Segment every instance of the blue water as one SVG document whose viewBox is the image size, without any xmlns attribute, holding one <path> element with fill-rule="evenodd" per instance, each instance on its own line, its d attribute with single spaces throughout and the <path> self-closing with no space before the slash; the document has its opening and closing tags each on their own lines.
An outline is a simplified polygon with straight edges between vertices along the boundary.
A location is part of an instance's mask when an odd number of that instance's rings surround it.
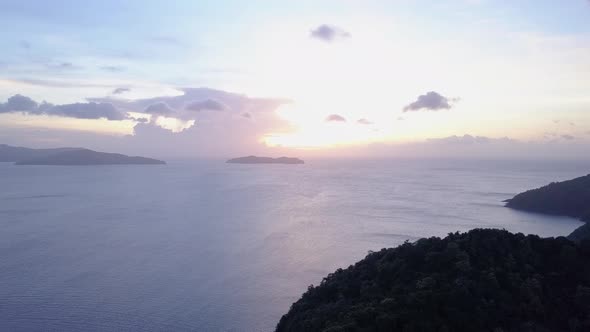
<svg viewBox="0 0 590 332">
<path fill-rule="evenodd" d="M 347 266 L 364 257 L 368 251 L 396 245 L 425 236 L 443 236 L 448 232 L 468 230 L 475 227 L 492 227 L 545 236 L 567 235 L 580 224 L 577 220 L 524 213 L 504 208 L 501 201 L 523 190 L 587 174 L 590 170 L 590 163 L 547 162 L 415 161 L 381 161 L 313 160 L 304 165 L 231 165 L 218 161 L 172 162 L 165 166 L 92 166 L 86 167 L 16 166 L 0 162 L 0 331 L 93 331 L 97 330 L 174 331 L 269 331 L 306 288 L 337 268 Z"/>
</svg>

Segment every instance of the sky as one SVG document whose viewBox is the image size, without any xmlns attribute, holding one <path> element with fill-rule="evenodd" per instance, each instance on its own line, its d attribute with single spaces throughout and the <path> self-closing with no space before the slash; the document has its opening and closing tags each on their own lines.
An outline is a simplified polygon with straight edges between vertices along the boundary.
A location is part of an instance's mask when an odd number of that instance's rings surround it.
<svg viewBox="0 0 590 332">
<path fill-rule="evenodd" d="M 448 0 L 410 0 L 194 1 L 54 1 L 0 0 L 0 35 L 3 46 L 0 55 L 0 143 L 34 147 L 81 146 L 100 150 L 163 157 L 232 157 L 252 154 L 308 156 L 540 157 L 581 158 L 590 152 L 590 1 L 586 0 Z"/>
</svg>

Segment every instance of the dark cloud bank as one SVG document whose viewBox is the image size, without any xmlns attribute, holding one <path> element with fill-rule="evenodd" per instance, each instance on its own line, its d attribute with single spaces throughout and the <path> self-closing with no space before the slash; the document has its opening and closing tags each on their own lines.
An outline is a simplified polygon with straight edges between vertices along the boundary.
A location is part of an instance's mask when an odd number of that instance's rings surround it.
<svg viewBox="0 0 590 332">
<path fill-rule="evenodd" d="M 0 113 L 20 113 L 32 115 L 42 115 L 66 117 L 84 119 L 104 119 L 116 121 L 125 120 L 137 120 L 126 113 L 131 112 L 144 113 L 156 116 L 173 117 L 184 120 L 204 119 L 208 117 L 201 111 L 228 111 L 228 116 L 235 115 L 242 118 L 253 118 L 253 113 L 273 111 L 280 105 L 290 101 L 282 99 L 251 98 L 244 95 L 206 88 L 187 88 L 182 90 L 184 94 L 177 96 L 167 96 L 134 100 L 126 100 L 110 97 L 88 98 L 88 102 L 57 105 L 45 102 L 39 103 L 29 97 L 18 94 L 11 97 L 4 103 L 0 103 Z M 111 93 L 115 95 L 130 91 L 130 88 L 117 88 Z"/>
<path fill-rule="evenodd" d="M 167 116 L 172 115 L 176 112 L 171 108 L 164 102 L 160 102 L 150 105 L 144 109 L 142 113 L 144 113 L 156 115 L 160 115 Z"/>
<path fill-rule="evenodd" d="M 196 101 L 189 104 L 186 107 L 187 110 L 196 111 L 223 111 L 227 109 L 227 106 L 226 106 L 220 102 L 210 99 L 206 99 L 208 100 L 200 101 Z"/>
<path fill-rule="evenodd" d="M 0 104 L 0 113 L 23 113 L 37 115 L 43 115 L 67 117 L 83 119 L 97 119 L 104 118 L 110 120 L 123 120 L 127 118 L 126 112 L 118 109 L 109 103 L 96 103 L 96 102 L 55 105 L 45 102 L 40 103 L 40 104 L 28 97 L 17 94 L 9 98 L 6 103 Z"/>
<path fill-rule="evenodd" d="M 122 88 L 117 88 L 113 90 L 112 94 L 122 94 L 128 92 L 132 91 L 131 90 L 130 88 L 126 88 L 120 87 Z"/>
<path fill-rule="evenodd" d="M 452 104 L 458 100 L 456 99 L 449 99 L 434 91 L 430 91 L 425 94 L 418 97 L 417 100 L 404 107 L 403 111 L 405 112 L 427 110 L 425 111 L 430 111 L 447 110 L 452 108 Z"/>
<path fill-rule="evenodd" d="M 128 100 L 112 97 L 89 98 L 87 103 L 56 105 L 44 102 L 40 104 L 28 97 L 17 95 L 0 104 L 0 113 L 21 113 L 29 115 L 46 115 L 87 119 L 103 118 L 115 121 L 128 119 L 135 122 L 132 135 L 119 136 L 73 130 L 41 128 L 14 128 L 8 127 L 0 129 L 0 143 L 36 147 L 69 146 L 73 144 L 97 150 L 111 151 L 127 154 L 150 154 L 161 158 L 212 157 L 221 157 L 225 158 L 246 153 L 253 154 L 268 154 L 267 147 L 261 142 L 264 135 L 273 132 L 287 132 L 293 129 L 291 124 L 277 116 L 275 111 L 280 105 L 290 102 L 284 99 L 253 98 L 240 94 L 205 88 L 185 88 L 182 95 L 174 96 L 166 96 L 135 100 Z M 178 119 L 182 121 L 194 121 L 192 125 L 186 126 L 175 132 L 161 127 L 157 120 L 161 116 Z M 151 115 L 150 119 L 131 115 L 127 112 L 147 113 Z"/>
</svg>

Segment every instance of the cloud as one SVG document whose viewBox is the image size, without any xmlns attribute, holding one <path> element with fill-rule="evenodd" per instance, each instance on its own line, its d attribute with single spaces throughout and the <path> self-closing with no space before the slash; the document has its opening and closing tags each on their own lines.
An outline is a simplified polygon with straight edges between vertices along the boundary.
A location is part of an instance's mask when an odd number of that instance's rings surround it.
<svg viewBox="0 0 590 332">
<path fill-rule="evenodd" d="M 121 94 L 131 91 L 131 89 L 130 88 L 126 88 L 120 87 L 122 88 L 117 88 L 112 91 L 112 94 Z"/>
<path fill-rule="evenodd" d="M 467 134 L 461 136 L 456 135 L 440 138 L 435 138 L 427 139 L 426 142 L 431 143 L 438 144 L 442 144 L 450 146 L 457 145 L 470 145 L 491 144 L 495 144 L 504 143 L 508 144 L 517 143 L 518 141 L 514 139 L 508 137 L 492 138 L 484 136 L 475 136 Z"/>
<path fill-rule="evenodd" d="M 17 94 L 9 98 L 6 103 L 0 105 L 0 113 L 15 113 L 20 112 L 28 114 L 39 115 L 59 116 L 83 119 L 97 119 L 104 118 L 110 120 L 123 120 L 127 118 L 125 111 L 118 109 L 109 103 L 97 103 L 93 102 L 56 105 L 44 102 L 40 104 L 28 97 Z"/>
<path fill-rule="evenodd" d="M 16 79 L 11 79 L 5 80 L 9 82 L 21 83 L 38 86 L 46 87 L 69 88 L 113 88 L 117 86 L 106 84 L 90 83 L 77 81 L 57 80 L 31 79 L 32 78 L 20 78 Z"/>
<path fill-rule="evenodd" d="M 374 123 L 368 120 L 369 119 L 362 118 L 358 120 L 357 121 L 358 124 L 367 125 L 373 124 Z"/>
<path fill-rule="evenodd" d="M 561 135 L 561 139 L 562 138 L 566 140 L 574 140 L 576 137 L 573 136 L 568 134 L 563 134 L 565 135 Z"/>
<path fill-rule="evenodd" d="M 402 156 L 411 158 L 446 159 L 456 159 L 461 161 L 465 167 L 470 167 L 468 160 L 473 160 L 473 166 L 480 167 L 480 162 L 474 160 L 490 160 L 494 159 L 505 160 L 544 160 L 583 159 L 588 160 L 587 152 L 589 140 L 578 139 L 571 141 L 561 139 L 555 140 L 523 141 L 508 137 L 489 137 L 464 134 L 438 138 L 432 138 L 421 141 L 405 142 L 387 142 L 375 143 L 364 146 L 354 147 L 348 147 L 342 150 L 342 155 L 359 157 L 364 156 Z M 323 156 L 327 153 L 322 150 Z"/>
<path fill-rule="evenodd" d="M 176 112 L 165 103 L 163 102 L 159 102 L 148 106 L 144 111 L 143 109 L 143 113 L 159 115 L 170 115 Z"/>
<path fill-rule="evenodd" d="M 431 91 L 427 93 L 418 97 L 417 100 L 406 106 L 405 106 L 403 110 L 404 112 L 425 110 L 436 111 L 444 109 L 449 109 L 452 107 L 451 102 L 456 101 L 456 99 L 450 100 L 446 97 L 445 97 L 434 91 Z"/>
<path fill-rule="evenodd" d="M 38 107 L 38 103 L 28 97 L 18 94 L 8 98 L 6 103 L 0 105 L 0 113 L 19 112 L 31 112 L 35 111 Z"/>
<path fill-rule="evenodd" d="M 484 136 L 474 136 L 466 134 L 462 136 L 457 136 L 455 135 L 447 137 L 441 138 L 437 138 L 429 139 L 426 141 L 433 143 L 456 144 L 484 144 L 491 143 L 492 139 Z M 508 138 L 502 138 L 500 139 L 493 139 L 495 140 L 511 140 Z"/>
<path fill-rule="evenodd" d="M 554 132 L 544 132 L 543 137 L 545 139 L 550 139 L 555 138 L 558 134 Z"/>
<path fill-rule="evenodd" d="M 147 118 L 140 117 L 138 118 L 129 116 L 128 119 L 132 120 L 139 123 L 145 123 L 149 122 L 149 119 Z"/>
<path fill-rule="evenodd" d="M 185 46 L 183 45 L 185 44 L 178 39 L 170 36 L 153 36 L 148 39 L 152 42 L 165 45 L 180 46 Z"/>
<path fill-rule="evenodd" d="M 170 96 L 163 96 L 152 98 L 132 100 L 117 98 L 113 96 L 96 98 L 88 98 L 89 101 L 112 103 L 115 107 L 126 110 L 128 112 L 144 113 L 178 119 L 183 121 L 198 120 L 200 126 L 212 123 L 233 121 L 244 113 L 248 113 L 257 120 L 257 124 L 261 125 L 270 118 L 273 118 L 272 122 L 276 122 L 274 116 L 266 116 L 267 113 L 274 113 L 278 106 L 290 102 L 284 99 L 252 98 L 245 95 L 207 88 L 183 88 L 183 94 Z M 154 106 L 161 103 L 167 105 Z"/>
<path fill-rule="evenodd" d="M 310 31 L 310 37 L 326 42 L 332 42 L 338 39 L 349 38 L 351 37 L 351 34 L 340 28 L 325 24 L 323 24 Z"/>
<path fill-rule="evenodd" d="M 325 121 L 328 122 L 346 122 L 347 120 L 343 116 L 336 114 L 332 114 L 328 116 Z"/>
<path fill-rule="evenodd" d="M 111 72 L 113 73 L 122 72 L 126 70 L 126 68 L 121 66 L 114 66 L 110 65 L 112 66 L 102 66 L 98 68 L 104 71 Z"/>
<path fill-rule="evenodd" d="M 218 102 L 225 106 L 227 110 L 237 113 L 247 112 L 256 113 L 261 112 L 274 111 L 278 106 L 290 102 L 287 100 L 281 99 L 259 98 L 251 98 L 244 95 L 218 90 L 207 88 L 185 88 L 181 90 L 183 94 L 172 96 L 163 96 L 152 98 L 132 100 L 126 100 L 110 97 L 88 98 L 89 101 L 102 102 L 108 102 L 112 103 L 116 106 L 134 112 L 142 112 L 149 106 L 158 103 L 165 103 L 171 108 L 181 114 L 187 106 L 196 101 L 202 101 L 210 99 Z M 190 117 L 195 117 L 194 112 L 185 112 L 184 115 Z"/>
<path fill-rule="evenodd" d="M 79 103 L 60 105 L 50 107 L 44 114 L 84 119 L 99 119 L 104 118 L 110 120 L 123 120 L 127 118 L 126 113 L 116 108 L 111 103 L 97 103 L 92 102 L 88 103 Z"/>
<path fill-rule="evenodd" d="M 271 133 L 285 133 L 295 130 L 293 124 L 280 117 L 275 111 L 279 106 L 288 102 L 284 99 L 266 98 L 252 98 L 245 95 L 207 88 L 184 88 L 183 94 L 133 100 L 118 98 L 114 95 L 97 98 L 87 98 L 88 104 L 78 104 L 67 107 L 60 107 L 47 103 L 42 103 L 32 110 L 25 113 L 31 116 L 40 114 L 44 115 L 90 118 L 126 119 L 125 127 L 133 121 L 136 125 L 124 137 L 89 131 L 84 133 L 65 128 L 61 129 L 34 128 L 30 130 L 0 124 L 0 141 L 8 136 L 4 141 L 39 142 L 60 139 L 63 145 L 69 145 L 73 142 L 77 145 L 100 150 L 137 154 L 171 156 L 209 156 L 224 157 L 245 154 L 265 154 L 267 147 L 262 138 Z M 214 100 L 226 106 L 226 110 L 222 112 L 198 112 L 186 110 L 185 106 L 197 101 L 204 101 L 209 99 Z M 3 111 L 5 105 L 0 103 Z M 99 104 L 89 111 L 85 109 L 94 107 Z"/>
<path fill-rule="evenodd" d="M 185 107 L 186 110 L 197 111 L 223 111 L 227 109 L 227 106 L 215 100 L 211 99 L 206 99 L 208 100 L 198 101 L 192 102 Z"/>
<path fill-rule="evenodd" d="M 61 62 L 57 63 L 49 63 L 45 64 L 46 67 L 50 69 L 59 70 L 75 70 L 82 69 L 82 67 L 74 65 L 73 63 L 69 62 Z"/>
</svg>

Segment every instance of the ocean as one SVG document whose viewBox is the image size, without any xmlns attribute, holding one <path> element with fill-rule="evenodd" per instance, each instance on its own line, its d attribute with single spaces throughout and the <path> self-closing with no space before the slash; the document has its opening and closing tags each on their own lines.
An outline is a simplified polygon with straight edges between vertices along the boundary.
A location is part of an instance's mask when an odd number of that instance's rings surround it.
<svg viewBox="0 0 590 332">
<path fill-rule="evenodd" d="M 311 284 L 317 284 L 328 274 L 362 259 L 369 252 L 430 236 L 444 236 L 448 233 L 476 228 L 503 228 L 510 231 L 550 236 L 567 235 L 582 223 L 573 219 L 520 212 L 503 207 L 502 201 L 521 191 L 587 174 L 590 170 L 590 162 L 435 160 L 308 160 L 305 165 L 249 165 L 225 164 L 222 160 L 172 161 L 163 166 L 15 166 L 9 163 L 0 164 L 0 331 L 272 331 L 279 319 Z"/>
</svg>

